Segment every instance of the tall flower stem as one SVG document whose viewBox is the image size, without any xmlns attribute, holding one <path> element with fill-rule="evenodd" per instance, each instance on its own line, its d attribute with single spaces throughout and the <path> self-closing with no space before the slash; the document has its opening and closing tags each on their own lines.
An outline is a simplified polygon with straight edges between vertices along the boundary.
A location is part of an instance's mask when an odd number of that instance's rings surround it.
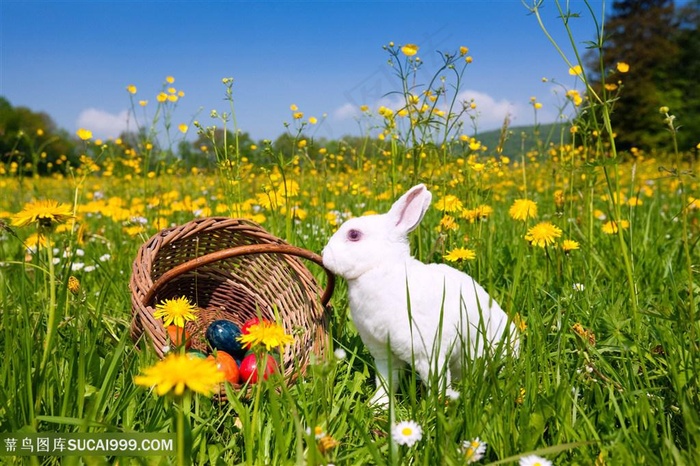
<svg viewBox="0 0 700 466">
<path fill-rule="evenodd" d="M 46 231 L 45 232 L 47 239 L 47 249 L 49 278 L 49 296 L 48 315 L 46 335 L 40 367 L 40 372 L 44 371 L 52 346 L 53 335 L 55 331 L 56 317 L 56 279 L 53 252 L 53 244 L 52 244 L 50 232 Z"/>
<path fill-rule="evenodd" d="M 177 444 L 176 446 L 177 462 L 177 466 L 189 466 L 191 463 L 191 443 L 190 434 L 187 422 L 191 413 L 191 393 L 186 390 L 182 396 L 177 399 L 178 402 L 175 407 Z"/>
</svg>

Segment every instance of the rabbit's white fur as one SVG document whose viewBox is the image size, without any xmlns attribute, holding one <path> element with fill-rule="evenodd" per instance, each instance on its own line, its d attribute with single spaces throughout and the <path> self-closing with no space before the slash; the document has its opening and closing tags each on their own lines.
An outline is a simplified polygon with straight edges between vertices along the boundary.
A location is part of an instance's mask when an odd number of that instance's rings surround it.
<svg viewBox="0 0 700 466">
<path fill-rule="evenodd" d="M 448 388 L 452 378 L 459 379 L 462 366 L 461 358 L 465 354 L 472 358 L 483 356 L 485 346 L 493 347 L 509 333 L 514 352 L 518 347 L 514 327 L 500 307 L 479 284 L 468 275 L 449 266 L 440 264 L 425 264 L 410 256 L 408 234 L 418 226 L 430 204 L 433 195 L 421 184 L 412 188 L 396 201 L 387 214 L 353 218 L 344 223 L 330 239 L 322 253 L 324 266 L 347 281 L 351 316 L 362 340 L 374 358 L 377 372 L 377 391 L 370 403 L 385 404 L 389 401 L 385 385 L 391 375 L 396 382 L 398 369 L 405 363 L 413 365 L 423 381 L 428 382 L 431 369 L 447 367 L 444 382 Z"/>
</svg>

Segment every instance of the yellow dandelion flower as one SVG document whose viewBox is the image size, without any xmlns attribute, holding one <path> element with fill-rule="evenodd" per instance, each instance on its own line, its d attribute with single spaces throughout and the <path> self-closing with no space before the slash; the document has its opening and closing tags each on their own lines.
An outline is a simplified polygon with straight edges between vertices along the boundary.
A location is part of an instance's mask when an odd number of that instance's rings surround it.
<svg viewBox="0 0 700 466">
<path fill-rule="evenodd" d="M 616 67 L 617 71 L 621 73 L 625 73 L 629 72 L 630 67 L 629 64 L 628 64 L 624 62 L 618 62 L 616 65 Z"/>
<path fill-rule="evenodd" d="M 128 92 L 133 95 L 137 93 L 137 88 L 135 85 L 131 84 L 126 87 L 127 92 Z"/>
<path fill-rule="evenodd" d="M 602 227 L 602 231 L 607 234 L 615 234 L 618 232 L 618 222 L 612 221 L 612 220 L 605 223 Z M 621 220 L 619 223 L 619 227 L 624 230 L 629 227 L 629 222 L 626 220 Z"/>
<path fill-rule="evenodd" d="M 526 199 L 516 199 L 509 210 L 509 214 L 513 219 L 525 221 L 529 218 L 537 218 L 537 204 L 533 201 Z"/>
<path fill-rule="evenodd" d="M 47 245 L 47 239 L 45 235 L 37 233 L 33 233 L 25 239 L 24 243 L 30 253 L 35 253 L 38 249 Z"/>
<path fill-rule="evenodd" d="M 318 121 L 317 118 L 312 116 L 311 118 L 310 116 L 308 120 L 311 125 L 313 125 L 317 124 Z"/>
<path fill-rule="evenodd" d="M 156 96 L 156 100 L 161 103 L 165 102 L 168 98 L 168 96 L 166 93 L 162 92 L 161 92 Z"/>
<path fill-rule="evenodd" d="M 458 230 L 459 226 L 456 222 L 454 218 L 448 215 L 442 216 L 442 218 L 438 227 L 438 230 L 447 231 L 454 231 Z"/>
<path fill-rule="evenodd" d="M 405 56 L 410 57 L 416 55 L 419 49 L 418 45 L 412 44 L 407 44 L 401 47 L 401 51 Z"/>
<path fill-rule="evenodd" d="M 298 112 L 294 112 L 292 116 L 293 116 L 293 118 L 298 120 L 303 118 L 303 112 L 297 111 Z"/>
<path fill-rule="evenodd" d="M 83 128 L 79 128 L 76 132 L 77 137 L 85 142 L 93 137 L 93 133 L 89 130 Z"/>
<path fill-rule="evenodd" d="M 289 107 L 292 112 L 296 112 L 298 110 L 298 106 L 295 104 L 291 104 L 290 107 Z"/>
<path fill-rule="evenodd" d="M 435 207 L 444 212 L 455 212 L 460 211 L 464 208 L 462 204 L 458 197 L 450 194 L 444 196 L 436 202 Z"/>
<path fill-rule="evenodd" d="M 146 100 L 139 100 L 139 102 L 138 102 L 140 106 L 145 107 L 148 103 L 148 101 Z"/>
<path fill-rule="evenodd" d="M 466 248 L 457 248 L 448 252 L 448 254 L 444 255 L 444 259 L 450 262 L 454 262 L 468 260 L 472 260 L 476 259 L 476 254 L 474 250 Z"/>
<path fill-rule="evenodd" d="M 273 348 L 280 348 L 286 345 L 292 344 L 294 340 L 292 336 L 285 333 L 284 328 L 275 322 L 263 321 L 249 327 L 247 334 L 239 335 L 238 340 L 245 345 L 251 347 L 258 345 L 264 345 L 267 351 Z"/>
<path fill-rule="evenodd" d="M 211 394 L 217 386 L 225 381 L 224 374 L 213 359 L 195 358 L 182 354 L 174 353 L 169 355 L 154 365 L 144 370 L 142 374 L 134 377 L 134 383 L 141 386 L 154 387 L 160 397 L 170 392 L 178 396 L 183 394 L 186 389 L 206 395 Z"/>
<path fill-rule="evenodd" d="M 21 211 L 13 216 L 11 224 L 16 227 L 22 227 L 34 224 L 42 228 L 51 228 L 58 224 L 63 223 L 72 218 L 73 214 L 71 206 L 52 200 L 38 200 L 26 204 Z"/>
<path fill-rule="evenodd" d="M 532 245 L 538 246 L 544 248 L 554 243 L 557 238 L 561 237 L 562 231 L 560 228 L 550 222 L 545 221 L 539 223 L 528 230 L 524 238 Z"/>
<path fill-rule="evenodd" d="M 184 327 L 187 320 L 188 321 L 195 321 L 198 310 L 186 297 L 182 297 L 174 299 L 167 299 L 160 303 L 156 304 L 156 310 L 153 314 L 154 318 L 163 318 L 163 323 L 165 327 L 173 324 L 179 327 Z"/>
<path fill-rule="evenodd" d="M 577 250 L 581 247 L 577 241 L 567 239 L 562 242 L 562 250 L 566 253 L 568 253 L 575 250 Z"/>
<path fill-rule="evenodd" d="M 607 91 L 614 91 L 618 89 L 618 85 L 614 83 L 606 83 L 604 86 Z"/>
<path fill-rule="evenodd" d="M 474 214 L 476 219 L 483 220 L 487 219 L 488 217 L 492 215 L 493 211 L 493 208 L 488 205 L 480 205 L 474 209 Z"/>
<path fill-rule="evenodd" d="M 172 76 L 167 76 L 165 79 L 168 84 L 173 84 L 175 82 L 175 78 Z"/>
<path fill-rule="evenodd" d="M 563 209 L 565 202 L 565 198 L 563 190 L 559 189 L 554 192 L 554 200 L 557 210 L 559 210 Z"/>
<path fill-rule="evenodd" d="M 188 131 L 188 125 L 183 123 L 178 126 L 179 131 L 184 134 L 185 133 Z"/>
<path fill-rule="evenodd" d="M 459 48 L 459 52 L 461 56 L 462 56 L 466 55 L 469 51 L 468 47 L 464 46 L 462 46 Z"/>
</svg>

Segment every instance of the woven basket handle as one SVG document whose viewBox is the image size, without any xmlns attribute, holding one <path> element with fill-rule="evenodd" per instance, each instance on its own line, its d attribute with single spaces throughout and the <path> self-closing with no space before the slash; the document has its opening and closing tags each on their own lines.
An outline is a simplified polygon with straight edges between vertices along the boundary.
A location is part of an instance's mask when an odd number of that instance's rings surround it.
<svg viewBox="0 0 700 466">
<path fill-rule="evenodd" d="M 267 254 L 271 253 L 282 254 L 287 254 L 303 258 L 314 262 L 322 267 L 327 275 L 327 280 L 325 289 L 321 299 L 322 306 L 326 307 L 333 293 L 335 285 L 335 275 L 323 266 L 321 256 L 311 251 L 290 245 L 282 244 L 253 244 L 221 250 L 204 255 L 178 265 L 169 270 L 159 277 L 153 284 L 144 298 L 144 303 L 150 303 L 156 293 L 164 284 L 180 275 L 214 262 L 237 256 L 255 254 Z"/>
</svg>

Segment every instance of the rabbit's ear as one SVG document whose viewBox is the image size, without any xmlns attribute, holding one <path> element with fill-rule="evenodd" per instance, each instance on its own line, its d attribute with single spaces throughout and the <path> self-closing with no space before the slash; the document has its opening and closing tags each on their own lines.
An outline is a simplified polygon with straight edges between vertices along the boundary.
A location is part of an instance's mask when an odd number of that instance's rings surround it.
<svg viewBox="0 0 700 466">
<path fill-rule="evenodd" d="M 407 234 L 415 229 L 422 219 L 430 204 L 433 195 L 429 192 L 424 184 L 419 184 L 410 189 L 395 202 L 387 214 L 391 219 L 395 230 L 401 234 Z"/>
</svg>

